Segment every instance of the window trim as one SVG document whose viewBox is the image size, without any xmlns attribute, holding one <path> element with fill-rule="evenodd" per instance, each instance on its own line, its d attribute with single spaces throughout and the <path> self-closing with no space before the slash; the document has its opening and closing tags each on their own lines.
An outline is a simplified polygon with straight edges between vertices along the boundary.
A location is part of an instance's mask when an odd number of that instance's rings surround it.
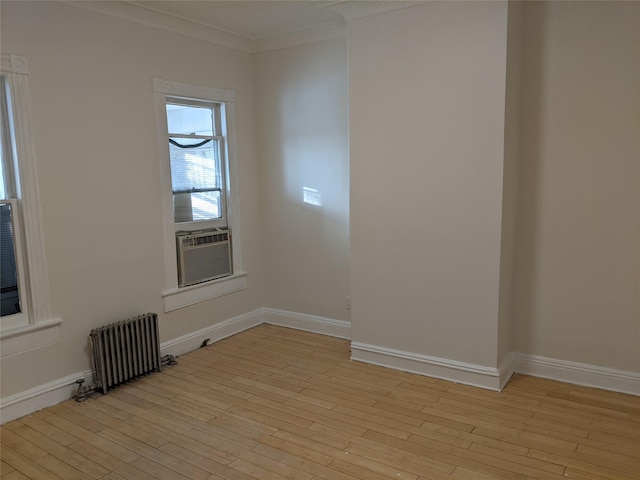
<svg viewBox="0 0 640 480">
<path fill-rule="evenodd" d="M 245 289 L 247 284 L 247 273 L 243 270 L 241 242 L 241 227 L 239 209 L 238 172 L 235 154 L 236 148 L 235 125 L 235 94 L 233 90 L 197 86 L 167 81 L 160 78 L 153 78 L 153 88 L 156 118 L 158 129 L 158 152 L 162 198 L 164 258 L 164 273 L 165 281 L 163 293 L 165 312 L 171 311 Z M 176 243 L 175 239 L 176 227 L 174 220 L 169 152 L 167 146 L 168 126 L 166 116 L 166 102 L 178 98 L 198 100 L 220 104 L 220 116 L 222 132 L 226 132 L 226 142 L 224 142 L 225 200 L 227 225 L 233 233 L 232 255 L 233 275 L 187 287 L 178 288 L 178 272 L 176 258 Z"/>
<path fill-rule="evenodd" d="M 29 64 L 26 58 L 18 55 L 1 55 L 0 60 L 0 72 L 5 77 L 10 93 L 10 104 L 13 128 L 14 151 L 17 168 L 16 194 L 18 199 L 19 221 L 22 226 L 23 271 L 21 272 L 26 286 L 22 302 L 26 304 L 29 315 L 18 325 L 7 325 L 3 327 L 0 320 L 0 336 L 1 356 L 4 357 L 41 347 L 59 341 L 62 319 L 52 316 L 50 306 L 50 292 L 43 237 L 35 148 L 30 123 L 30 103 L 28 91 Z"/>
</svg>

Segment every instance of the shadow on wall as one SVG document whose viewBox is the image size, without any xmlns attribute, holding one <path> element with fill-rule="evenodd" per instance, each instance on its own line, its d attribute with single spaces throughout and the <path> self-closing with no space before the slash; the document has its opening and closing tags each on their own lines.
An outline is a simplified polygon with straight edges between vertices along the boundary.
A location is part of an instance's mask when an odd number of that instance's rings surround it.
<svg viewBox="0 0 640 480">
<path fill-rule="evenodd" d="M 532 351 L 535 334 L 534 321 L 539 275 L 538 265 L 536 256 L 539 248 L 540 222 L 540 184 L 541 130 L 543 122 L 543 100 L 548 92 L 543 73 L 545 68 L 547 41 L 545 33 L 547 18 L 544 4 L 538 4 L 536 9 L 526 9 L 523 36 L 523 66 L 521 92 L 521 137 L 518 182 L 519 191 L 518 195 L 519 209 L 517 218 L 514 316 L 515 322 L 514 329 L 518 331 L 519 335 L 515 345 L 516 349 L 525 352 Z"/>
</svg>

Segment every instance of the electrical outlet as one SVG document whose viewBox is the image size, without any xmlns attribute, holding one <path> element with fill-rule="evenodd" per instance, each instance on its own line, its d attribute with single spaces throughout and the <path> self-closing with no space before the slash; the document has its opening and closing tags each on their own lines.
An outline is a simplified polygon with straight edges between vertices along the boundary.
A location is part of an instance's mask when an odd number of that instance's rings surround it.
<svg viewBox="0 0 640 480">
<path fill-rule="evenodd" d="M 348 310 L 352 309 L 351 308 L 351 300 L 350 296 L 346 296 L 345 299 L 345 308 Z"/>
</svg>

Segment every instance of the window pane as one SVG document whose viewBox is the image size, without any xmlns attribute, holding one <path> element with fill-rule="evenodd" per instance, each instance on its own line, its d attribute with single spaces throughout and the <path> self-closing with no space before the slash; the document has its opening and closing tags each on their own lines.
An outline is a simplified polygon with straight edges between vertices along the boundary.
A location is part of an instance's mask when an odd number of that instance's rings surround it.
<svg viewBox="0 0 640 480">
<path fill-rule="evenodd" d="M 169 134 L 182 134 L 189 135 L 193 134 L 198 135 L 213 136 L 213 120 L 212 113 L 213 111 L 211 107 L 200 107 L 170 104 L 166 105 L 168 129 Z"/>
<path fill-rule="evenodd" d="M 172 188 L 174 193 L 205 189 L 220 189 L 222 179 L 218 155 L 217 140 L 208 140 L 202 141 L 177 138 L 170 139 L 184 147 L 177 146 L 170 142 L 170 157 L 172 181 Z"/>
<path fill-rule="evenodd" d="M 178 223 L 217 219 L 222 217 L 221 212 L 221 195 L 219 191 L 213 191 L 209 192 L 183 193 L 174 194 L 174 221 Z"/>
<path fill-rule="evenodd" d="M 2 153 L 2 145 L 0 145 L 0 199 L 6 199 L 7 197 L 5 186 L 5 184 L 4 159 Z"/>
<path fill-rule="evenodd" d="M 0 297 L 1 302 L 0 309 L 0 316 L 12 315 L 20 312 L 20 304 L 15 256 L 15 247 L 13 226 L 11 216 L 11 204 L 0 204 L 0 284 L 1 282 Z"/>
<path fill-rule="evenodd" d="M 207 140 L 172 138 L 173 142 L 170 145 L 170 156 L 173 194 L 174 194 L 174 219 L 176 223 L 222 218 L 221 192 L 222 186 L 222 177 L 218 152 L 218 140 Z"/>
</svg>

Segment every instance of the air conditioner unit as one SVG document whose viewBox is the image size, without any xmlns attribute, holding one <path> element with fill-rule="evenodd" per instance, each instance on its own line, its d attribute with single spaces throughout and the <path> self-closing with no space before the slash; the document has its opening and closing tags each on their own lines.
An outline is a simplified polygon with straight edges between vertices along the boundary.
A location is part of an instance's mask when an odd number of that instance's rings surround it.
<svg viewBox="0 0 640 480">
<path fill-rule="evenodd" d="M 187 232 L 180 232 L 176 233 L 178 260 L 178 285 L 182 287 L 232 275 L 231 238 L 230 230 L 225 228 L 216 228 L 215 229 Z"/>
</svg>

